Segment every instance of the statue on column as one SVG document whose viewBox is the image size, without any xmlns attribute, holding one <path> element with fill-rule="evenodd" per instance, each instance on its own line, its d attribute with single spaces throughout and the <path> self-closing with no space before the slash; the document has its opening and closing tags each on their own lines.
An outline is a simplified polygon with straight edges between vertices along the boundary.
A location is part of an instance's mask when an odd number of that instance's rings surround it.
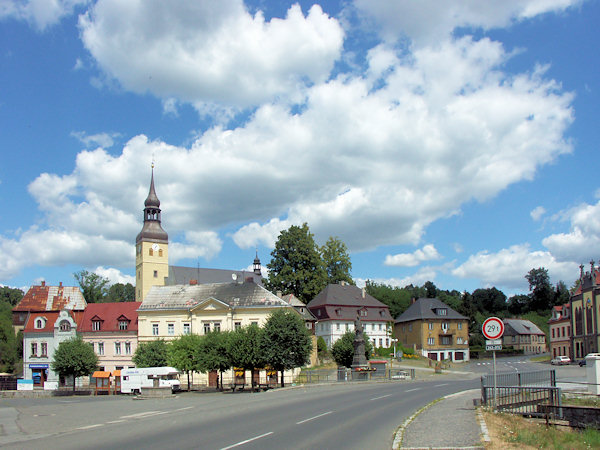
<svg viewBox="0 0 600 450">
<path fill-rule="evenodd" d="M 352 367 L 365 366 L 367 365 L 367 360 L 365 354 L 365 344 L 364 333 L 362 323 L 360 319 L 360 310 L 357 314 L 356 319 L 354 323 L 355 327 L 355 338 L 353 343 L 354 347 L 354 354 L 353 358 Z"/>
</svg>

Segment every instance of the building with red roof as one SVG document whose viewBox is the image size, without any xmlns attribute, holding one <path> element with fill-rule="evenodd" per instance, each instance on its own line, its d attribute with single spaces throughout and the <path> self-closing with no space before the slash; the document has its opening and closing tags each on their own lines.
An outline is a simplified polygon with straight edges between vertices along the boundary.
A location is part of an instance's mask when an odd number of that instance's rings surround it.
<svg viewBox="0 0 600 450">
<path fill-rule="evenodd" d="M 549 341 L 552 358 L 556 358 L 558 356 L 567 356 L 572 357 L 571 346 L 571 328 L 570 305 L 566 304 L 553 307 L 550 320 L 548 321 L 549 325 Z"/>
<path fill-rule="evenodd" d="M 98 303 L 88 304 L 78 325 L 78 332 L 85 342 L 90 342 L 99 358 L 99 371 L 112 372 L 126 368 L 134 367 L 132 359 L 137 347 L 138 339 L 138 315 L 137 310 L 142 302 L 119 302 L 117 303 Z"/>
</svg>

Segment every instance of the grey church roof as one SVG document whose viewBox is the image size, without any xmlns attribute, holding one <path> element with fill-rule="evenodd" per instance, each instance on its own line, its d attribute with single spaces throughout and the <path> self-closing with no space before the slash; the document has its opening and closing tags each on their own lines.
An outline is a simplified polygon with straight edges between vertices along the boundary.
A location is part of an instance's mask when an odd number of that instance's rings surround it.
<svg viewBox="0 0 600 450">
<path fill-rule="evenodd" d="M 396 323 L 430 319 L 462 319 L 467 320 L 467 318 L 448 306 L 437 298 L 420 298 L 408 307 L 409 308 L 396 319 Z M 444 315 L 439 314 L 438 311 L 444 309 L 446 310 L 446 314 Z"/>
<path fill-rule="evenodd" d="M 189 284 L 191 280 L 196 280 L 198 284 L 223 283 L 231 283 L 233 280 L 232 275 L 235 275 L 236 281 L 240 283 L 251 277 L 255 284 L 262 286 L 262 276 L 249 271 L 218 269 L 198 268 L 178 266 L 169 266 L 168 276 L 165 280 L 165 285 L 174 285 Z"/>
<path fill-rule="evenodd" d="M 234 308 L 262 308 L 291 307 L 286 302 L 257 284 L 250 282 L 239 283 L 238 282 L 225 283 L 200 284 L 194 285 L 184 284 L 165 286 L 153 286 L 147 294 L 138 311 L 159 310 L 192 309 L 206 300 L 214 299 Z"/>
</svg>

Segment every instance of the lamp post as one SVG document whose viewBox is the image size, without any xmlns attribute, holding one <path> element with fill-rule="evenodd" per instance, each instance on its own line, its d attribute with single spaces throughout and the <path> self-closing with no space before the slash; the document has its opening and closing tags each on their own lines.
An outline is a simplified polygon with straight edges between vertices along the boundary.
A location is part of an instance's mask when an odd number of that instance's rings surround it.
<svg viewBox="0 0 600 450">
<path fill-rule="evenodd" d="M 396 356 L 396 342 L 398 342 L 398 339 L 392 338 L 391 341 L 393 344 L 393 348 L 394 348 L 393 353 L 393 357 L 395 360 Z"/>
</svg>

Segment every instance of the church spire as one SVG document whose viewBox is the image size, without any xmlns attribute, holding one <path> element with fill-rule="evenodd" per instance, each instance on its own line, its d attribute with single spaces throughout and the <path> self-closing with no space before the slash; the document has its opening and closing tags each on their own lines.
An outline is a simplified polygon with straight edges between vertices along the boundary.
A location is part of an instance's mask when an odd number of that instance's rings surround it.
<svg viewBox="0 0 600 450">
<path fill-rule="evenodd" d="M 260 276 L 262 274 L 261 269 L 261 264 L 260 260 L 258 256 L 258 252 L 256 249 L 256 256 L 254 260 L 253 267 L 253 273 Z"/>
<path fill-rule="evenodd" d="M 136 239 L 136 243 L 142 241 L 149 241 L 163 243 L 168 243 L 168 234 L 162 229 L 161 222 L 161 215 L 160 202 L 156 194 L 154 183 L 154 163 L 152 163 L 152 170 L 150 187 L 148 195 L 144 203 L 144 220 L 143 227 Z"/>
</svg>

